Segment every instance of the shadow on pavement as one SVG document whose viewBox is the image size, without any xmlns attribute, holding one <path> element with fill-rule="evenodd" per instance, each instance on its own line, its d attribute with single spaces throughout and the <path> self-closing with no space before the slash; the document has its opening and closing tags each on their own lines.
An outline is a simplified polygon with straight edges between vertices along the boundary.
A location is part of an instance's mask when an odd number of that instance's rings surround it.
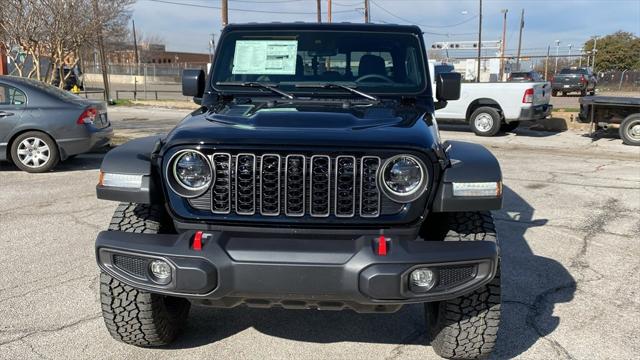
<svg viewBox="0 0 640 360">
<path fill-rule="evenodd" d="M 535 255 L 527 243 L 525 234 L 529 228 L 543 226 L 547 223 L 547 219 L 534 219 L 535 209 L 517 194 L 505 187 L 505 209 L 494 214 L 498 228 L 502 259 L 503 301 L 502 318 L 497 349 L 494 356 L 500 358 L 511 358 L 523 353 L 543 337 L 553 332 L 561 319 L 553 315 L 554 304 L 572 301 L 576 283 L 563 265 L 552 259 Z M 241 307 L 226 310 L 198 307 L 193 307 L 186 331 L 171 348 L 192 348 L 212 343 L 234 335 L 249 328 L 253 328 L 266 335 L 303 342 L 320 343 L 354 342 L 400 344 L 427 344 L 422 305 L 409 305 L 394 314 L 359 314 L 349 310 L 339 312 L 325 311 L 270 309 L 266 310 Z"/>
</svg>

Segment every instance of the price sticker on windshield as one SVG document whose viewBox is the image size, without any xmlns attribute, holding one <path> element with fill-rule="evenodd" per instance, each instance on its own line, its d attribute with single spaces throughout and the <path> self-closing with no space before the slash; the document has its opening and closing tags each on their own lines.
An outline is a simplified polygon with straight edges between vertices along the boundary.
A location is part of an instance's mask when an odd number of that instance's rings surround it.
<svg viewBox="0 0 640 360">
<path fill-rule="evenodd" d="M 295 40 L 238 40 L 236 43 L 233 64 L 232 74 L 269 75 L 295 75 L 296 71 L 297 51 L 298 42 Z"/>
</svg>

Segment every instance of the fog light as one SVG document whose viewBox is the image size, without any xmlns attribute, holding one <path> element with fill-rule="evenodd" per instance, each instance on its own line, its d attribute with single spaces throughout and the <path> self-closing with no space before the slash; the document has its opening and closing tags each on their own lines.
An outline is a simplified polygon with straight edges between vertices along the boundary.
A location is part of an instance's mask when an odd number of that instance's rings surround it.
<svg viewBox="0 0 640 360">
<path fill-rule="evenodd" d="M 429 291 L 435 285 L 436 281 L 436 277 L 433 271 L 427 268 L 418 268 L 410 273 L 409 285 L 411 291 L 419 293 L 423 293 Z"/>
<path fill-rule="evenodd" d="M 153 260 L 150 264 L 149 268 L 154 278 L 157 282 L 165 284 L 170 282 L 171 278 L 171 274 L 172 270 L 170 265 L 166 262 L 162 260 Z"/>
</svg>

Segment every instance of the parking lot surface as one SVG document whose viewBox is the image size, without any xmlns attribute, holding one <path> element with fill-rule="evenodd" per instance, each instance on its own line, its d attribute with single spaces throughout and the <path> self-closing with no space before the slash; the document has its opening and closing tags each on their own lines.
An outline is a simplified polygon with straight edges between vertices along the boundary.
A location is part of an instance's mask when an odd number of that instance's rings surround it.
<svg viewBox="0 0 640 360">
<path fill-rule="evenodd" d="M 95 186 L 102 154 L 87 154 L 60 165 L 54 173 L 26 174 L 6 164 L 0 165 L 0 359 L 63 358 L 67 359 L 108 358 L 147 359 L 183 358 L 312 359 L 436 359 L 424 336 L 423 312 L 421 306 L 407 306 L 395 314 L 357 314 L 351 311 L 335 312 L 280 310 L 192 308 L 189 325 L 181 338 L 169 348 L 146 349 L 123 345 L 110 338 L 101 319 L 98 292 L 98 271 L 94 258 L 94 240 L 97 232 L 105 229 L 117 204 L 95 199 Z M 491 149 L 501 162 L 505 187 L 504 209 L 494 213 L 502 252 L 503 316 L 495 358 L 553 359 L 635 358 L 640 350 L 637 335 L 640 331 L 640 242 L 640 148 L 621 145 L 619 138 L 593 140 L 575 132 L 549 133 L 525 130 L 492 138 L 477 138 L 461 126 L 443 126 L 442 137 L 480 142 Z M 111 112 L 117 132 L 133 135 L 166 131 L 185 113 L 169 110 L 131 109 Z"/>
</svg>

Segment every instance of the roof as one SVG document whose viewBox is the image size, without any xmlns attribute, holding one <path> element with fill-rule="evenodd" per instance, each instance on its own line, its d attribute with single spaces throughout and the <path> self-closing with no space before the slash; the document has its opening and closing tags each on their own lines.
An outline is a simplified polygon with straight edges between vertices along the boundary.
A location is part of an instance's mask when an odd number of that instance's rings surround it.
<svg viewBox="0 0 640 360">
<path fill-rule="evenodd" d="M 367 32 L 365 31 L 380 32 L 398 32 L 422 34 L 422 30 L 418 26 L 412 25 L 383 24 L 343 23 L 309 23 L 305 22 L 285 23 L 274 22 L 272 23 L 254 23 L 230 24 L 225 27 L 224 31 L 247 30 L 304 30 L 327 31 L 331 30 L 352 31 Z"/>
</svg>

